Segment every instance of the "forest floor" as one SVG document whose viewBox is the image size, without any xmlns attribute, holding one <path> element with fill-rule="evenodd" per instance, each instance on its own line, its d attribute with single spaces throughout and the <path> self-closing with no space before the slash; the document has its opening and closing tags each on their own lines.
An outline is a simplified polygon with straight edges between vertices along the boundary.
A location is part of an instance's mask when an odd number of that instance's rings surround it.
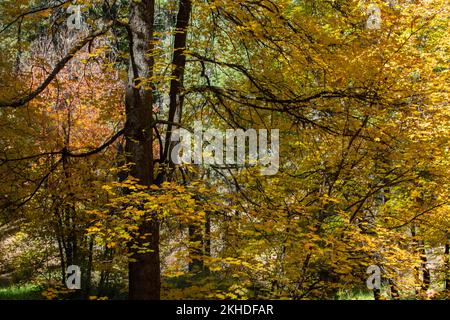
<svg viewBox="0 0 450 320">
<path fill-rule="evenodd" d="M 13 285 L 6 287 L 0 288 L 0 300 L 39 300 L 44 299 L 41 293 L 41 289 L 39 286 L 32 284 L 25 284 L 23 285 Z M 336 300 L 373 300 L 373 296 L 371 292 L 367 291 L 357 290 L 352 291 L 340 292 Z"/>
<path fill-rule="evenodd" d="M 27 284 L 19 286 L 17 285 L 12 285 L 8 287 L 0 288 L 0 300 L 38 300 L 43 299 L 41 293 L 41 289 L 39 286 L 32 284 Z"/>
</svg>

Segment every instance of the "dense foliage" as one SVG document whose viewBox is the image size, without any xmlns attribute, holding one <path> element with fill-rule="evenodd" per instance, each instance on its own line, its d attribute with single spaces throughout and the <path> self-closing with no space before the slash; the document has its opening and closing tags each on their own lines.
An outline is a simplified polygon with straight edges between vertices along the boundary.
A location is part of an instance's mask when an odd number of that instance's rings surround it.
<svg viewBox="0 0 450 320">
<path fill-rule="evenodd" d="M 0 0 L 0 286 L 31 284 L 45 298 L 136 298 L 327 299 L 344 298 L 359 290 L 378 298 L 448 298 L 450 290 L 449 139 L 449 3 L 441 0 L 390 1 L 320 0 L 80 0 L 73 4 L 64 0 Z M 280 129 L 279 172 L 263 176 L 258 165 L 175 164 L 169 156 L 175 146 L 170 140 L 177 128 L 193 129 L 195 121 L 202 121 L 203 129 Z M 82 273 L 81 290 L 70 290 L 65 287 L 67 266 L 79 265 Z M 367 268 L 372 265 L 381 267 L 382 287 L 372 291 L 366 288 Z M 81 7 L 80 25 L 71 28 L 71 14 Z"/>
</svg>

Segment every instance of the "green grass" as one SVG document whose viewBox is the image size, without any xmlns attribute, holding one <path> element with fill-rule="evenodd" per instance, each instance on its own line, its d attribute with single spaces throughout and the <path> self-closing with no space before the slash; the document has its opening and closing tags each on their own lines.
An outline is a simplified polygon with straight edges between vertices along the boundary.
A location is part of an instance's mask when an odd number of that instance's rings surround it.
<svg viewBox="0 0 450 320">
<path fill-rule="evenodd" d="M 372 291 L 360 290 L 343 290 L 338 293 L 338 300 L 374 300 L 374 296 Z"/>
<path fill-rule="evenodd" d="M 26 284 L 21 286 L 15 285 L 3 288 L 0 288 L 0 300 L 31 300 L 42 299 L 41 293 L 41 289 L 39 286 L 31 284 Z"/>
</svg>

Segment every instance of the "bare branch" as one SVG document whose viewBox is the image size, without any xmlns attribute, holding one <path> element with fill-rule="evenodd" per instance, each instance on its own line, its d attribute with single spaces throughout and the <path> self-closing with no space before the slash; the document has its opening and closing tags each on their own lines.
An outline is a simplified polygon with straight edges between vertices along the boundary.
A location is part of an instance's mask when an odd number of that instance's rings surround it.
<svg viewBox="0 0 450 320">
<path fill-rule="evenodd" d="M 111 25 L 109 22 L 103 29 L 96 31 L 92 33 L 87 37 L 80 41 L 70 49 L 67 55 L 62 59 L 58 62 L 52 71 L 42 83 L 33 91 L 27 95 L 19 98 L 14 99 L 13 101 L 0 101 L 0 107 L 9 107 L 16 108 L 24 105 L 39 95 L 52 81 L 57 75 L 79 50 L 85 45 L 91 41 L 96 37 L 105 34 Z"/>
<path fill-rule="evenodd" d="M 40 12 L 45 10 L 58 8 L 59 7 L 69 2 L 71 0 L 67 0 L 63 1 L 60 1 L 53 5 L 37 7 L 32 9 L 17 16 L 11 21 L 4 26 L 0 31 L 0 33 L 4 32 L 6 30 L 12 25 L 19 20 L 23 19 L 25 16 Z"/>
</svg>

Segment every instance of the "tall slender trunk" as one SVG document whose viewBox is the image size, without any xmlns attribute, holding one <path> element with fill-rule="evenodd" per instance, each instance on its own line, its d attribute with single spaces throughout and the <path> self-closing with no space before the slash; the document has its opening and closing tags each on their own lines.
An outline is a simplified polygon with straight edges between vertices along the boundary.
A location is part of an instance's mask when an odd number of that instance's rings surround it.
<svg viewBox="0 0 450 320">
<path fill-rule="evenodd" d="M 444 289 L 448 292 L 450 292 L 450 256 L 449 258 L 450 250 L 450 244 L 447 243 L 445 246 L 444 257 L 445 265 L 444 269 L 445 275 L 445 287 Z"/>
<path fill-rule="evenodd" d="M 420 282 L 420 288 L 416 288 L 416 295 L 422 294 L 426 292 L 430 287 L 431 281 L 431 277 L 430 270 L 428 266 L 427 258 L 425 249 L 424 240 L 420 238 L 419 230 L 417 226 L 411 226 L 411 232 L 415 249 L 418 254 L 421 261 L 420 266 L 416 267 L 415 272 L 417 280 Z M 423 279 L 420 281 L 420 277 Z"/>
<path fill-rule="evenodd" d="M 379 289 L 373 289 L 374 300 L 380 300 L 381 298 L 381 290 Z"/>
<path fill-rule="evenodd" d="M 204 255 L 207 257 L 211 257 L 211 212 L 207 212 L 206 215 L 205 228 L 204 251 Z M 207 272 L 209 272 L 209 269 L 206 269 Z"/>
<path fill-rule="evenodd" d="M 185 54 L 189 22 L 192 9 L 192 5 L 191 0 L 180 0 L 175 29 L 173 54 L 172 63 L 173 67 L 172 74 L 172 79 L 170 83 L 169 100 L 169 110 L 167 131 L 163 154 L 165 159 L 169 163 L 171 170 L 170 176 L 175 167 L 170 156 L 175 143 L 171 142 L 171 136 L 174 125 L 171 123 L 181 123 L 183 104 L 183 96 L 181 95 L 186 64 L 186 58 Z M 193 223 L 188 226 L 188 235 L 191 242 L 195 242 L 197 244 L 190 247 L 189 252 L 192 257 L 188 267 L 190 271 L 201 271 L 203 268 L 203 261 L 197 257 L 202 255 L 202 251 L 197 247 L 199 242 L 202 243 L 202 228 L 197 224 Z"/>
<path fill-rule="evenodd" d="M 85 277 L 84 296 L 85 298 L 89 298 L 91 292 L 92 280 L 93 259 L 93 255 L 94 243 L 93 237 L 89 237 L 88 242 L 88 249 L 87 247 L 88 253 L 88 258 L 86 268 Z"/>
<path fill-rule="evenodd" d="M 154 60 L 152 56 L 154 16 L 154 0 L 142 0 L 140 1 L 131 1 L 130 6 L 129 31 L 130 51 L 130 61 L 128 75 L 128 81 L 126 93 L 126 131 L 125 135 L 126 141 L 125 149 L 127 162 L 130 166 L 129 174 L 138 180 L 141 185 L 150 186 L 153 182 L 153 129 L 151 125 L 153 121 L 153 114 L 152 105 L 153 99 L 151 86 L 141 80 L 152 78 Z M 129 266 L 129 299 L 150 299 L 155 300 L 160 298 L 160 269 L 159 246 L 159 222 L 157 216 L 142 223 L 139 228 L 140 237 L 139 241 L 143 243 L 149 243 L 150 252 L 142 253 L 133 252 Z"/>
<path fill-rule="evenodd" d="M 399 300 L 400 298 L 400 293 L 398 289 L 397 285 L 393 279 L 389 279 L 389 283 L 391 294 L 391 298 L 395 300 Z"/>
<path fill-rule="evenodd" d="M 170 172 L 162 172 L 159 180 L 172 179 L 172 175 L 175 167 L 171 158 L 171 152 L 176 143 L 171 141 L 172 130 L 177 127 L 176 123 L 181 123 L 183 104 L 183 97 L 182 93 L 186 62 L 186 57 L 185 52 L 186 48 L 189 22 L 192 9 L 192 4 L 191 0 L 180 0 L 175 29 L 173 54 L 172 63 L 172 78 L 170 83 L 169 98 L 169 106 L 168 121 L 163 154 L 164 161 L 169 164 Z M 199 242 L 203 244 L 202 227 L 198 224 L 193 223 L 188 226 L 188 233 L 190 241 L 197 244 L 189 248 L 190 255 L 193 256 L 189 266 L 189 271 L 201 271 L 203 268 L 203 261 L 197 257 L 202 255 L 201 250 L 197 247 Z"/>
<path fill-rule="evenodd" d="M 430 288 L 431 280 L 430 270 L 428 266 L 427 256 L 426 254 L 424 242 L 423 240 L 419 240 L 418 243 L 418 249 L 420 254 L 421 264 L 422 276 L 422 280 L 421 291 L 425 293 Z"/>
<path fill-rule="evenodd" d="M 181 122 L 183 102 L 183 96 L 180 94 L 183 87 L 183 82 L 186 63 L 186 58 L 185 53 L 187 38 L 187 30 L 189 23 L 192 7 L 191 0 L 180 0 L 175 30 L 174 43 L 174 51 L 172 61 L 173 68 L 172 73 L 172 79 L 170 83 L 169 100 L 169 112 L 168 119 L 169 123 L 167 129 L 164 148 L 164 159 L 170 163 L 170 155 L 173 145 L 170 140 L 173 126 L 173 122 Z"/>
</svg>

